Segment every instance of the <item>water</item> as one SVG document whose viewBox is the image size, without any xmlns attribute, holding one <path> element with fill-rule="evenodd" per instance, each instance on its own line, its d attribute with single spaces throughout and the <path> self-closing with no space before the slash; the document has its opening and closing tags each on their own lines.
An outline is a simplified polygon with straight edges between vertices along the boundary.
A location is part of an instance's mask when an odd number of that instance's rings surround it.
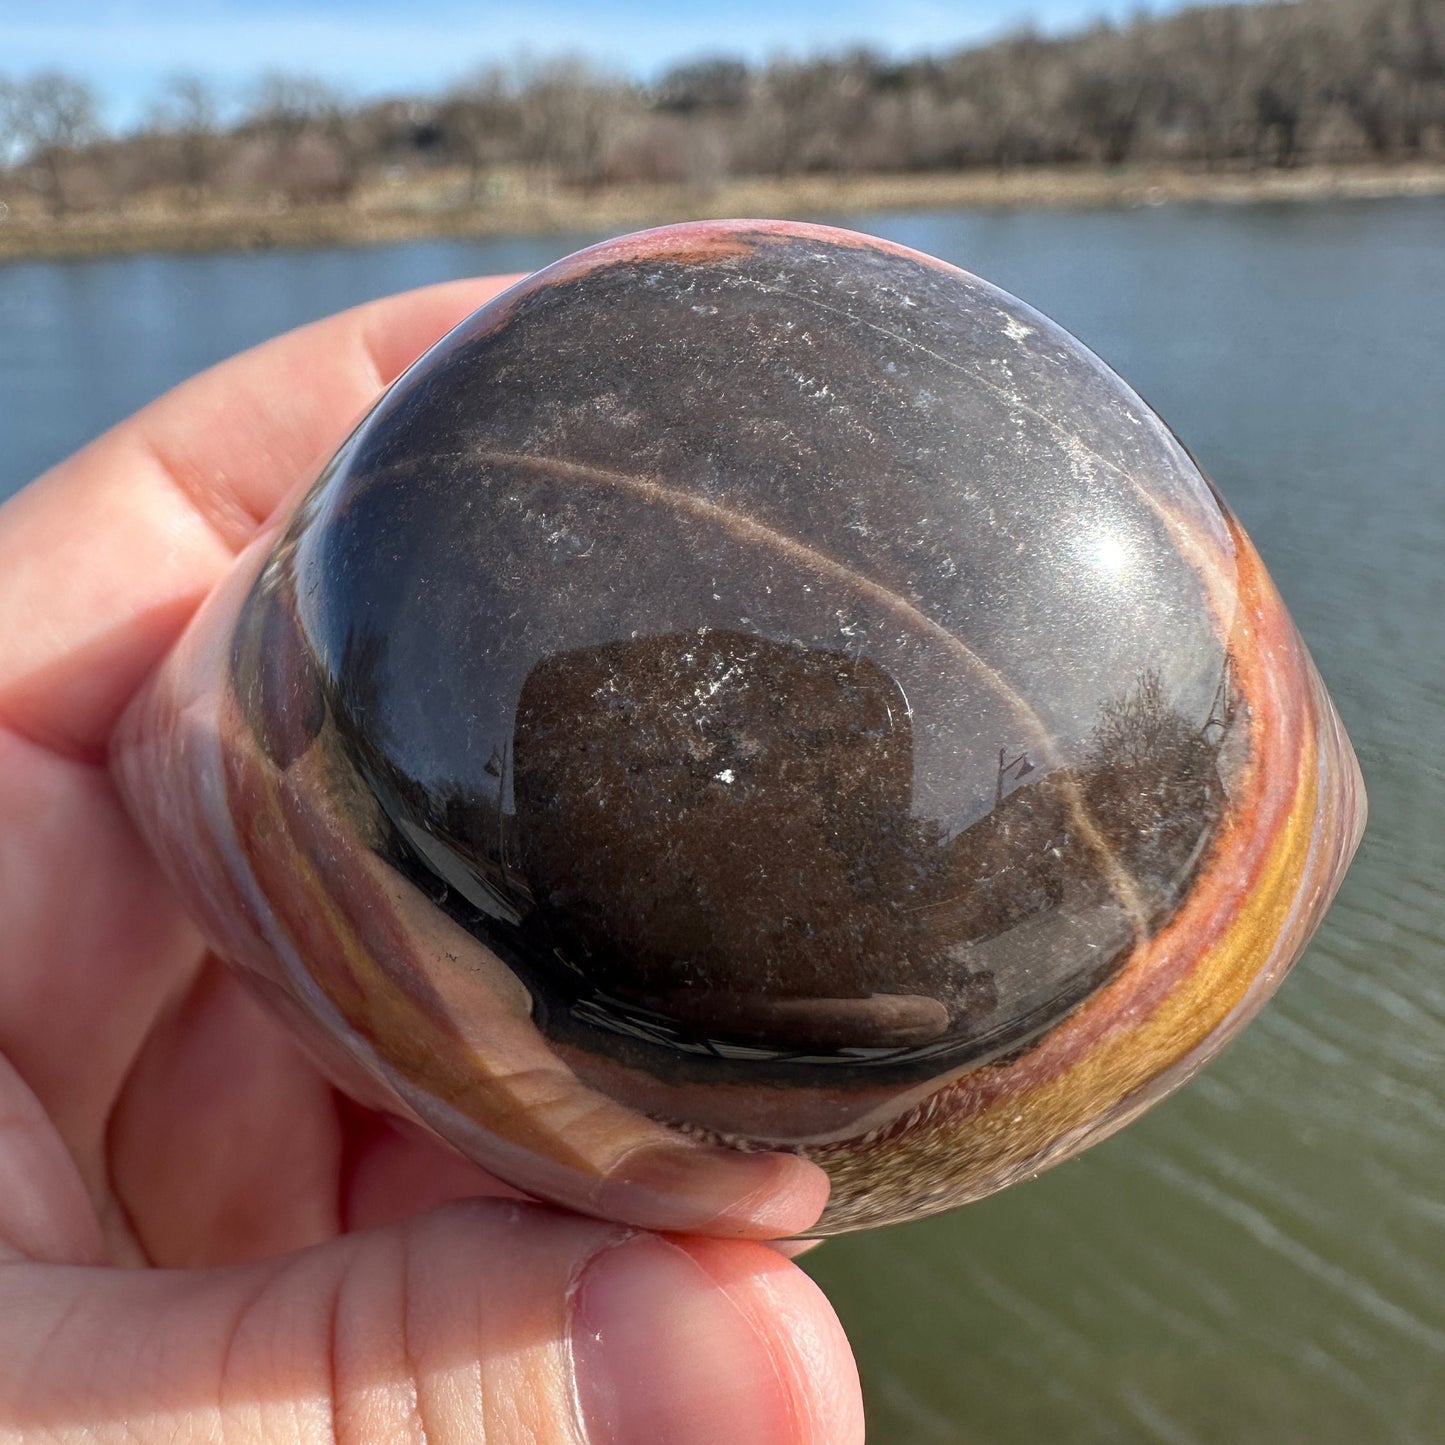
<svg viewBox="0 0 1445 1445">
<path fill-rule="evenodd" d="M 1188 1089 L 1119 1137 L 1039 1180 L 944 1219 L 825 1245 L 808 1265 L 834 1298 L 861 1355 L 873 1440 L 895 1445 L 971 1442 L 1440 1442 L 1445 1432 L 1445 470 L 1445 201 L 1425 200 L 1282 207 L 1174 207 L 1126 213 L 969 213 L 839 218 L 958 261 L 1029 299 L 1092 344 L 1167 416 L 1242 515 L 1312 648 L 1356 743 L 1371 793 L 1371 831 L 1337 904 L 1295 976 L 1247 1035 Z M 0 266 L 0 496 L 189 372 L 279 330 L 375 295 L 463 274 L 534 267 L 591 237 L 229 256 Z"/>
</svg>

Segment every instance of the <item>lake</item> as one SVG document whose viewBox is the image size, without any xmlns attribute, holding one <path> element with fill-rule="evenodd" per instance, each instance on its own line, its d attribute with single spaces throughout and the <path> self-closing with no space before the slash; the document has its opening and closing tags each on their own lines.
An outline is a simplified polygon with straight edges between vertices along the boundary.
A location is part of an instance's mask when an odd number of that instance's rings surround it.
<svg viewBox="0 0 1445 1445">
<path fill-rule="evenodd" d="M 1130 211 L 900 214 L 834 218 L 946 257 L 1003 285 L 1062 322 L 1117 368 L 1167 417 L 1242 516 L 1311 647 L 1358 749 L 1371 797 L 1371 831 L 1326 925 L 1283 991 L 1240 1041 L 1183 1092 L 1113 1140 L 1040 1179 L 942 1219 L 824 1245 L 807 1263 L 835 1301 L 861 1357 L 873 1440 L 891 1445 L 957 1442 L 1438 1443 L 1445 1435 L 1445 526 L 1445 200 L 1237 207 L 1195 205 Z M 552 236 L 509 241 L 409 243 L 388 248 L 0 265 L 0 497 L 186 374 L 275 332 L 382 293 L 466 274 L 534 268 L 593 237 Z"/>
</svg>

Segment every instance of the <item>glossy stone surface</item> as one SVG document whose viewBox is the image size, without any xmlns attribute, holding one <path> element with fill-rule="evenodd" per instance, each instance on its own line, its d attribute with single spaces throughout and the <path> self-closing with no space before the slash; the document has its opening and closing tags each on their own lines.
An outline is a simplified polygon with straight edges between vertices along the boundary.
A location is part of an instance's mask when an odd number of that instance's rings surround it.
<svg viewBox="0 0 1445 1445">
<path fill-rule="evenodd" d="M 1310 662 L 1247 539 L 1173 435 L 1099 359 L 1025 304 L 939 261 L 849 233 L 775 223 L 710 223 L 646 233 L 587 250 L 537 274 L 465 322 L 384 396 L 285 525 L 250 552 L 133 718 L 120 768 L 134 807 L 216 941 L 303 1030 L 338 1079 L 364 1097 L 421 1119 L 510 1183 L 578 1208 L 663 1227 L 819 1233 L 909 1218 L 988 1193 L 1101 1137 L 1182 1079 L 1235 1032 L 1280 979 L 1322 914 L 1360 835 L 1364 799 L 1352 753 Z M 810 1189 L 820 1165 L 832 1186 L 820 1223 L 788 1213 Z"/>
</svg>

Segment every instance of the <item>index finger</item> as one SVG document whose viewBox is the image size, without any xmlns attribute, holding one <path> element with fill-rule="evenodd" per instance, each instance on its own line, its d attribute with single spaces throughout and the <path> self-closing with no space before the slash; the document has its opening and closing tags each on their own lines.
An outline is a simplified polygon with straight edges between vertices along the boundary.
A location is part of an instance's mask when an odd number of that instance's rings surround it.
<svg viewBox="0 0 1445 1445">
<path fill-rule="evenodd" d="M 101 760 L 113 722 L 241 549 L 282 498 L 321 464 L 380 391 L 447 330 L 518 278 L 464 280 L 373 302 L 287 334 L 201 373 L 120 424 L 0 507 L 0 724 L 65 755 Z"/>
</svg>

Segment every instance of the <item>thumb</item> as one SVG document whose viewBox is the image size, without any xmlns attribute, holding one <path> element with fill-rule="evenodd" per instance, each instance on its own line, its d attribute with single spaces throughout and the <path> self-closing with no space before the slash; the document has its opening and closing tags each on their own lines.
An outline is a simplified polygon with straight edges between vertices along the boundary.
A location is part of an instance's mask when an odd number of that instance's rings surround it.
<svg viewBox="0 0 1445 1445">
<path fill-rule="evenodd" d="M 126 1271 L 17 1261 L 0 1266 L 0 1438 L 151 1441 L 385 1442 L 409 1440 L 646 1445 L 738 1441 L 843 1445 L 863 1439 L 856 1375 L 837 1320 L 815 1285 L 775 1250 L 751 1242 L 684 1239 L 637 1233 L 530 1204 L 475 1199 L 384 1229 L 358 1233 L 263 1263 L 220 1269 Z"/>
</svg>

